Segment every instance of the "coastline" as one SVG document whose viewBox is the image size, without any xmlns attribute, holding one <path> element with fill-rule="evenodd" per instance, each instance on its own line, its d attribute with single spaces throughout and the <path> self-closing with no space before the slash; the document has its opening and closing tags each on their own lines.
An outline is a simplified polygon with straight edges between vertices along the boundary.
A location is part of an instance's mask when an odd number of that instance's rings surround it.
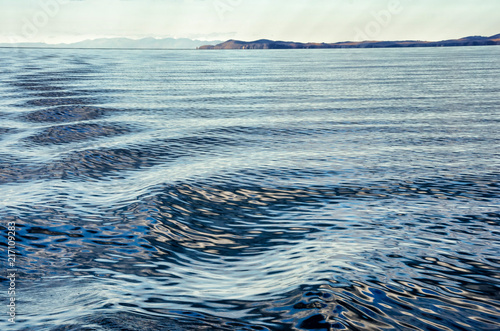
<svg viewBox="0 0 500 331">
<path fill-rule="evenodd" d="M 240 49 L 328 49 L 351 48 L 396 48 L 419 47 L 453 47 L 476 46 L 491 46 L 500 45 L 500 34 L 489 37 L 474 36 L 457 39 L 438 41 L 433 42 L 427 41 L 366 41 L 354 42 L 350 41 L 334 43 L 307 43 L 284 41 L 276 41 L 265 39 L 247 42 L 238 40 L 231 40 L 215 45 L 206 45 L 196 48 L 202 50 Z"/>
</svg>

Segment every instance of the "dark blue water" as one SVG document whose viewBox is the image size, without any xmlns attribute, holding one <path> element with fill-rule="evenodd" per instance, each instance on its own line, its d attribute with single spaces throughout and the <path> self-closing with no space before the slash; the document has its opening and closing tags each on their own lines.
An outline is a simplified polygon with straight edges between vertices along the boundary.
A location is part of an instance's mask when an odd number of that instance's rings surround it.
<svg viewBox="0 0 500 331">
<path fill-rule="evenodd" d="M 0 49 L 0 201 L 2 264 L 7 268 L 7 223 L 16 222 L 17 324 L 7 323 L 8 281 L 2 273 L 0 330 L 498 330 L 500 326 L 500 47 L 430 49 L 235 51 L 148 51 Z"/>
</svg>

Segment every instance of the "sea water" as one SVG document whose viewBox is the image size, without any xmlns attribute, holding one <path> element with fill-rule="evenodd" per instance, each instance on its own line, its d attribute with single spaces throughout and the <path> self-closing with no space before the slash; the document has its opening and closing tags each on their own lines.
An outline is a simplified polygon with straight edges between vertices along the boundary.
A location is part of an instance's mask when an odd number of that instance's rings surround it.
<svg viewBox="0 0 500 331">
<path fill-rule="evenodd" d="M 498 330 L 500 326 L 500 129 L 500 47 L 448 48 L 218 51 L 148 50 L 0 49 L 0 214 L 4 270 L 15 270 L 15 324 L 9 322 L 9 272 L 2 273 L 0 329 L 7 330 Z M 15 241 L 9 240 L 8 225 L 15 225 Z M 8 260 L 9 248 L 15 248 L 15 261 Z"/>
</svg>

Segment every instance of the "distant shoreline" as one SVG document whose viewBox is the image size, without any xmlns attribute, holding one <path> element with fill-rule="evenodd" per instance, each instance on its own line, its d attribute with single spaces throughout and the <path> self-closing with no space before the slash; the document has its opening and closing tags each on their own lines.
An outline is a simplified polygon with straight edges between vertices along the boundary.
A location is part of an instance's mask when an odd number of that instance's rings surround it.
<svg viewBox="0 0 500 331">
<path fill-rule="evenodd" d="M 308 43 L 281 41 L 276 41 L 264 39 L 248 42 L 237 40 L 231 40 L 215 45 L 206 45 L 196 48 L 202 50 L 207 50 L 242 49 L 246 50 L 251 49 L 330 49 L 353 48 L 399 48 L 422 47 L 453 47 L 476 46 L 491 46 L 500 45 L 500 33 L 491 37 L 473 36 L 456 39 L 432 42 L 426 41 L 370 41 L 352 42 L 352 41 L 333 43 Z"/>
<path fill-rule="evenodd" d="M 132 48 L 134 47 L 126 48 L 104 47 L 60 47 L 56 46 L 52 47 L 48 46 L 0 46 L 0 49 L 53 49 L 76 50 L 156 50 L 160 51 L 165 50 L 186 50 L 195 51 L 198 49 L 192 48 Z"/>
<path fill-rule="evenodd" d="M 149 38 L 145 38 L 137 40 L 122 38 L 104 38 L 79 42 L 71 44 L 20 43 L 0 43 L 0 49 L 88 49 L 111 50 L 212 50 L 233 49 L 237 50 L 244 49 L 329 49 L 352 48 L 399 48 L 422 47 L 451 47 L 474 46 L 491 46 L 500 45 L 500 34 L 489 37 L 474 36 L 457 39 L 430 42 L 428 41 L 417 41 L 413 40 L 405 41 L 369 41 L 351 42 L 353 41 L 330 43 L 308 43 L 285 41 L 276 41 L 264 39 L 249 42 L 237 40 L 229 40 L 224 42 L 218 41 L 205 41 L 208 43 L 218 43 L 214 45 L 204 45 L 198 40 L 165 39 L 157 40 Z"/>
<path fill-rule="evenodd" d="M 113 48 L 111 47 L 107 48 L 71 47 L 54 47 L 32 46 L 33 47 L 25 46 L 0 46 L 0 49 L 36 49 L 59 50 L 98 50 L 111 51 L 115 50 L 130 51 L 195 51 L 206 50 L 208 49 L 192 48 Z M 294 50 L 298 51 L 305 50 L 332 50 L 363 49 L 367 50 L 372 49 L 398 49 L 425 48 L 443 48 L 466 47 L 477 47 L 500 46 L 497 44 L 493 45 L 473 45 L 451 46 L 439 46 L 429 47 L 431 46 L 424 47 L 422 46 L 406 47 L 350 47 L 313 48 L 293 48 L 259 49 L 258 48 L 252 49 L 246 49 L 249 50 Z M 215 49 L 218 50 L 241 50 L 239 49 Z"/>
</svg>

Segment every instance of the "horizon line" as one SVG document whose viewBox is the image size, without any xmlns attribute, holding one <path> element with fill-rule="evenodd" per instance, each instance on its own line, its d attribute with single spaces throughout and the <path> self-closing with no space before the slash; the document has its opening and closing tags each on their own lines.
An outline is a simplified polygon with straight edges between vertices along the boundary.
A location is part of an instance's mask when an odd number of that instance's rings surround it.
<svg viewBox="0 0 500 331">
<path fill-rule="evenodd" d="M 71 50 L 128 50 L 139 51 L 143 50 L 162 51 L 212 51 L 215 49 L 186 48 L 132 48 L 96 47 L 47 47 L 43 46 L 39 47 L 33 46 L 0 46 L 0 49 L 38 49 Z M 395 49 L 407 49 L 424 48 L 428 49 L 462 47 L 494 47 L 499 45 L 445 45 L 441 46 L 428 47 L 424 46 L 402 47 L 368 47 L 364 48 L 352 47 L 326 48 L 294 48 L 272 49 L 245 49 L 245 51 L 305 51 L 310 50 L 314 51 L 323 50 L 354 50 Z M 243 49 L 216 49 L 216 51 L 240 51 Z"/>
<path fill-rule="evenodd" d="M 168 39 L 178 40 L 181 39 L 186 39 L 192 41 L 207 42 L 222 41 L 222 43 L 230 41 L 253 42 L 263 40 L 267 40 L 277 42 L 284 42 L 308 44 L 333 44 L 351 42 L 359 43 L 368 42 L 397 42 L 408 41 L 431 42 L 435 42 L 453 40 L 458 40 L 470 37 L 477 37 L 490 38 L 499 34 L 494 34 L 490 36 L 486 35 L 470 35 L 456 38 L 435 40 L 415 39 L 382 40 L 361 40 L 357 41 L 353 40 L 347 40 L 330 42 L 320 41 L 299 41 L 262 38 L 251 40 L 244 40 L 231 38 L 224 41 L 222 40 L 206 40 L 194 39 L 187 37 L 142 37 L 138 38 L 130 37 L 100 37 L 91 39 L 87 39 L 71 42 L 49 43 L 42 41 L 28 41 L 6 42 L 0 42 L 0 45 L 6 45 L 10 44 L 14 45 L 19 44 L 43 44 L 48 45 L 47 48 L 53 47 L 54 48 L 63 48 L 56 45 L 71 45 L 84 42 L 90 42 L 98 40 L 128 39 L 132 41 L 139 41 L 145 39 L 163 40 Z M 100 48 L 98 47 L 81 47 L 84 48 Z M 77 47 L 67 47 L 70 48 L 79 48 Z M 22 46 L 26 48 L 31 46 Z M 37 49 L 42 47 L 33 47 Z M 107 46 L 102 48 L 108 48 Z M 155 47 L 150 49 L 156 49 Z M 123 48 L 127 49 L 128 47 Z"/>
</svg>

